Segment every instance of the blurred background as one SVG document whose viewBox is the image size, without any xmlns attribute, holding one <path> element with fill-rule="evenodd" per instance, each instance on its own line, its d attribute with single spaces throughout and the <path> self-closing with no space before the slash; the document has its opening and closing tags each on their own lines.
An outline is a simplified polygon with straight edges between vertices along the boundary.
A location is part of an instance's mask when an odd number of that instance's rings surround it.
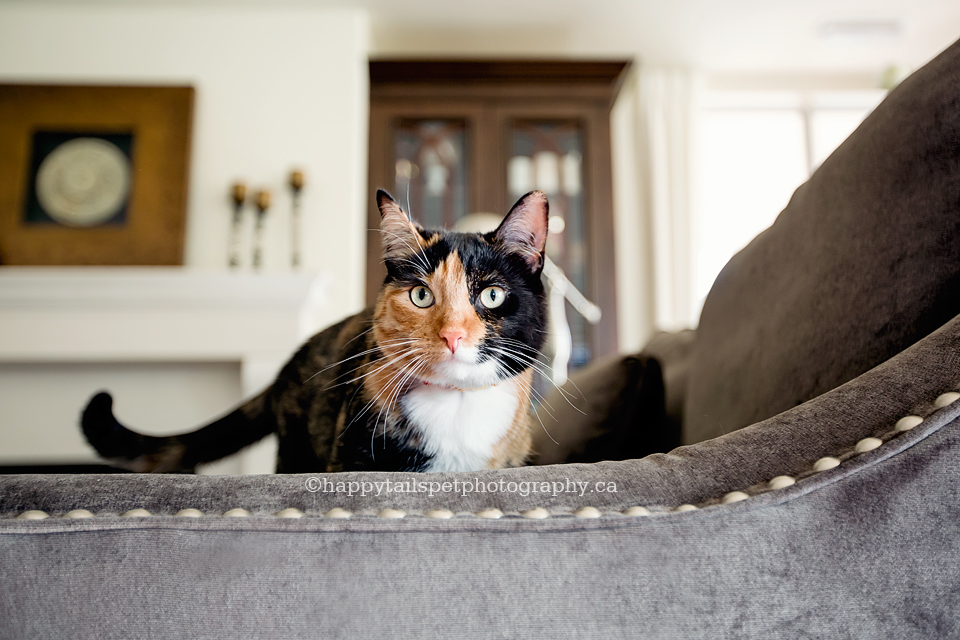
<svg viewBox="0 0 960 640">
<path fill-rule="evenodd" d="M 960 5 L 954 0 L 699 0 L 491 1 L 471 5 L 437 0 L 191 1 L 0 1 L 0 169 L 0 466 L 90 464 L 97 460 L 77 429 L 79 411 L 94 391 L 110 388 L 120 420 L 151 434 L 184 431 L 210 419 L 265 385 L 304 337 L 368 305 L 379 278 L 372 189 L 385 186 L 425 224 L 450 226 L 469 213 L 504 213 L 518 196 L 532 188 L 546 189 L 551 199 L 550 255 L 576 288 L 604 312 L 594 325 L 567 303 L 571 370 L 609 354 L 637 352 L 656 331 L 694 327 L 705 295 L 727 259 L 773 221 L 791 195 L 898 82 L 960 37 Z M 125 177 L 108 218 L 75 225 L 54 213 L 38 222 L 23 211 L 47 203 L 40 191 L 45 158 L 37 140 L 52 133 L 85 140 L 127 136 L 115 160 L 59 153 L 66 189 L 92 197 L 96 175 Z M 273 465 L 270 443 L 207 470 L 212 473 L 268 473 Z M 130 87 L 193 89 L 181 103 L 114 91 Z M 108 88 L 87 98 L 58 91 L 75 85 Z M 172 258 L 145 257 L 158 244 L 170 245 Z M 22 90 L 22 85 L 50 85 L 40 98 Z"/>
</svg>

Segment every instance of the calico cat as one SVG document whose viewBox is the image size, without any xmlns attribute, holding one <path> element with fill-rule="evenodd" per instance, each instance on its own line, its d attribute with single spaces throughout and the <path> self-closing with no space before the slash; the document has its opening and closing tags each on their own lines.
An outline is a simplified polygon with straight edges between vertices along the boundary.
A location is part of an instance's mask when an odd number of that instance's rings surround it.
<svg viewBox="0 0 960 640">
<path fill-rule="evenodd" d="M 80 419 L 88 441 L 112 464 L 138 472 L 194 472 L 197 466 L 227 456 L 273 433 L 279 434 L 278 473 L 358 471 L 467 471 L 523 465 L 531 450 L 529 414 L 533 367 L 546 333 L 546 302 L 541 278 L 547 232 L 548 204 L 545 194 L 536 190 L 519 199 L 496 230 L 486 234 L 429 231 L 414 223 L 388 193 L 376 192 L 381 219 L 382 256 L 388 271 L 376 305 L 313 336 L 288 362 L 268 389 L 215 422 L 190 433 L 167 437 L 145 436 L 125 428 L 113 417 L 111 396 L 102 392 L 93 397 Z"/>
</svg>

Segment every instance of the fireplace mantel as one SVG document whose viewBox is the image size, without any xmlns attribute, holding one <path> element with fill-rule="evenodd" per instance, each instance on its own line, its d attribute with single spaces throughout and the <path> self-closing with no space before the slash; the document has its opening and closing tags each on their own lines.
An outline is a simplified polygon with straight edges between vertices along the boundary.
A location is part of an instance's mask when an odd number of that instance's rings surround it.
<svg viewBox="0 0 960 640">
<path fill-rule="evenodd" d="M 247 397 L 265 387 L 302 341 L 323 326 L 338 319 L 326 303 L 327 278 L 317 274 L 264 274 L 206 271 L 175 267 L 0 267 L 0 363 L 10 365 L 37 363 L 178 363 L 239 362 L 242 394 Z M 254 451 L 241 460 L 241 472 L 269 472 L 273 464 L 268 453 Z"/>
</svg>

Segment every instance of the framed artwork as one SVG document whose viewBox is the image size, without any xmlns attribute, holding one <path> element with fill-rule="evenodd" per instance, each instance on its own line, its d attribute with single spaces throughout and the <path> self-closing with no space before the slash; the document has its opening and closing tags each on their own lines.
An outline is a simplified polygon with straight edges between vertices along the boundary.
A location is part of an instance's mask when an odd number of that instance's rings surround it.
<svg viewBox="0 0 960 640">
<path fill-rule="evenodd" d="M 86 86 L 22 85 L 0 84 L 0 265 L 182 265 L 194 91 L 192 87 Z"/>
</svg>

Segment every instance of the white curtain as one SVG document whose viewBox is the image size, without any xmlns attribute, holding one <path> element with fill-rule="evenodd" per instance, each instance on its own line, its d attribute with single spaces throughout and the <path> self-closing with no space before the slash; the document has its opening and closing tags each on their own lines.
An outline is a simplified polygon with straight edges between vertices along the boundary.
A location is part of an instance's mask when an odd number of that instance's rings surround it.
<svg viewBox="0 0 960 640">
<path fill-rule="evenodd" d="M 686 328 L 695 325 L 693 295 L 694 257 L 691 248 L 691 192 L 696 118 L 700 83 L 696 75 L 683 69 L 640 66 L 625 83 L 612 117 L 616 217 L 618 226 L 618 304 L 621 308 L 619 320 L 622 351 L 638 350 L 654 331 Z"/>
</svg>

